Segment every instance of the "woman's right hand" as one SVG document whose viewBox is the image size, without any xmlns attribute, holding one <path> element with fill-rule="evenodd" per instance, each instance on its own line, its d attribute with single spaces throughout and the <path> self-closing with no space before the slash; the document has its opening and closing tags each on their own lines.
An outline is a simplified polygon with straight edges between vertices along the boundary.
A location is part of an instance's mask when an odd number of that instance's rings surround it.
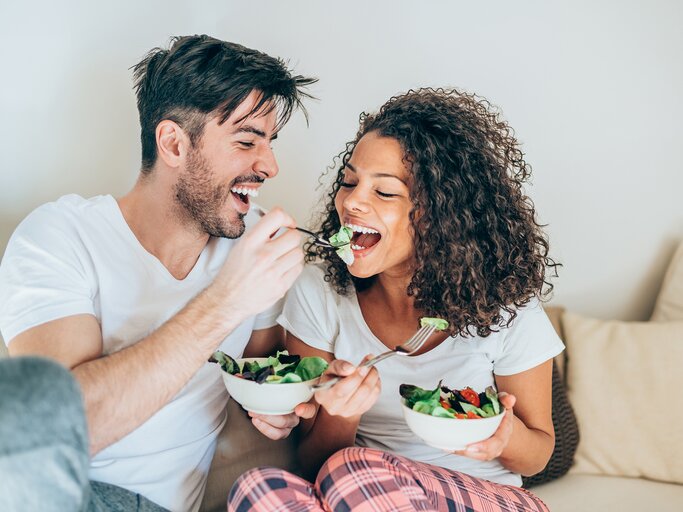
<svg viewBox="0 0 683 512">
<path fill-rule="evenodd" d="M 381 389 L 381 382 L 376 368 L 372 367 L 355 366 L 348 361 L 340 360 L 335 360 L 330 363 L 328 368 L 321 378 L 321 384 L 332 377 L 341 377 L 340 381 L 328 389 L 317 391 L 314 398 L 330 415 L 348 418 L 359 417 L 373 406 L 377 400 Z M 361 361 L 364 362 L 373 356 L 369 355 Z"/>
</svg>

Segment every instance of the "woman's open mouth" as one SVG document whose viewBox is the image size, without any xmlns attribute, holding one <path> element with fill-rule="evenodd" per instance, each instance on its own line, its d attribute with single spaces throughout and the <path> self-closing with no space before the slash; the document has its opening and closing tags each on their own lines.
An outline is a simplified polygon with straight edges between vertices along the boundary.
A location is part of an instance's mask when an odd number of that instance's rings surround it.
<svg viewBox="0 0 683 512">
<path fill-rule="evenodd" d="M 353 230 L 353 236 L 351 242 L 351 248 L 354 252 L 355 255 L 361 256 L 366 254 L 371 249 L 378 244 L 382 237 L 378 231 L 369 227 L 347 223 L 344 225 Z"/>
</svg>

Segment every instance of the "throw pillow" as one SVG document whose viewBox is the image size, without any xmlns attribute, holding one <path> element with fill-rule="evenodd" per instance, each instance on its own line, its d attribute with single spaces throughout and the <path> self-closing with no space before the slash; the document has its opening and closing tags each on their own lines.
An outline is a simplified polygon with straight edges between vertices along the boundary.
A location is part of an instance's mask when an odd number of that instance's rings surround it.
<svg viewBox="0 0 683 512">
<path fill-rule="evenodd" d="M 665 276 L 651 319 L 653 321 L 662 321 L 683 320 L 683 243 L 681 243 L 673 257 Z"/>
<path fill-rule="evenodd" d="M 579 433 L 576 419 L 571 405 L 568 399 L 563 380 L 557 364 L 553 364 L 552 387 L 552 419 L 555 431 L 555 448 L 547 465 L 542 471 L 535 475 L 528 477 L 523 477 L 523 487 L 527 488 L 554 480 L 566 474 L 572 466 L 579 439 Z"/>
<path fill-rule="evenodd" d="M 646 478 L 683 484 L 683 412 L 680 395 L 683 384 L 683 322 L 634 322 L 606 321 L 565 313 L 563 320 L 568 356 L 567 382 L 569 398 L 575 410 L 581 436 L 572 473 L 584 473 Z"/>
</svg>

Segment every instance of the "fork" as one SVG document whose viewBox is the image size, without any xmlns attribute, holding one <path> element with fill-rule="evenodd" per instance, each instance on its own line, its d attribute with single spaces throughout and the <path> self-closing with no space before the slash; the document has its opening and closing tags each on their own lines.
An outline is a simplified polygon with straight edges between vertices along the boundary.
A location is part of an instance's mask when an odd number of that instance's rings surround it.
<svg viewBox="0 0 683 512">
<path fill-rule="evenodd" d="M 293 228 L 313 238 L 313 241 L 316 245 L 327 248 L 337 248 L 331 244 L 331 243 L 315 233 L 306 229 L 296 226 Z M 268 213 L 268 211 L 258 205 L 254 205 L 254 207 L 257 212 L 261 217 Z"/>
<path fill-rule="evenodd" d="M 371 367 L 384 360 L 395 355 L 409 355 L 420 349 L 433 333 L 437 327 L 430 325 L 425 325 L 418 330 L 409 340 L 402 344 L 397 346 L 393 349 L 380 354 L 372 358 L 359 366 L 361 367 Z M 319 384 L 312 385 L 311 389 L 315 391 L 324 390 L 330 388 L 339 381 L 342 377 L 334 377 L 331 379 Z"/>
</svg>

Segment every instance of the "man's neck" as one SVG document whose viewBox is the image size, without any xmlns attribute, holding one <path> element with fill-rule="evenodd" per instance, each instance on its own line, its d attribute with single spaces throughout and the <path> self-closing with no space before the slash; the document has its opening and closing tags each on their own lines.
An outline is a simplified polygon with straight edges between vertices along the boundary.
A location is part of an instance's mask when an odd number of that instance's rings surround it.
<svg viewBox="0 0 683 512">
<path fill-rule="evenodd" d="M 171 187 L 165 186 L 157 176 L 145 176 L 141 175 L 133 188 L 125 195 L 117 199 L 118 205 L 127 224 L 142 246 L 159 260 L 176 279 L 184 279 L 191 271 L 209 240 L 209 236 L 188 225 L 177 213 Z"/>
</svg>

